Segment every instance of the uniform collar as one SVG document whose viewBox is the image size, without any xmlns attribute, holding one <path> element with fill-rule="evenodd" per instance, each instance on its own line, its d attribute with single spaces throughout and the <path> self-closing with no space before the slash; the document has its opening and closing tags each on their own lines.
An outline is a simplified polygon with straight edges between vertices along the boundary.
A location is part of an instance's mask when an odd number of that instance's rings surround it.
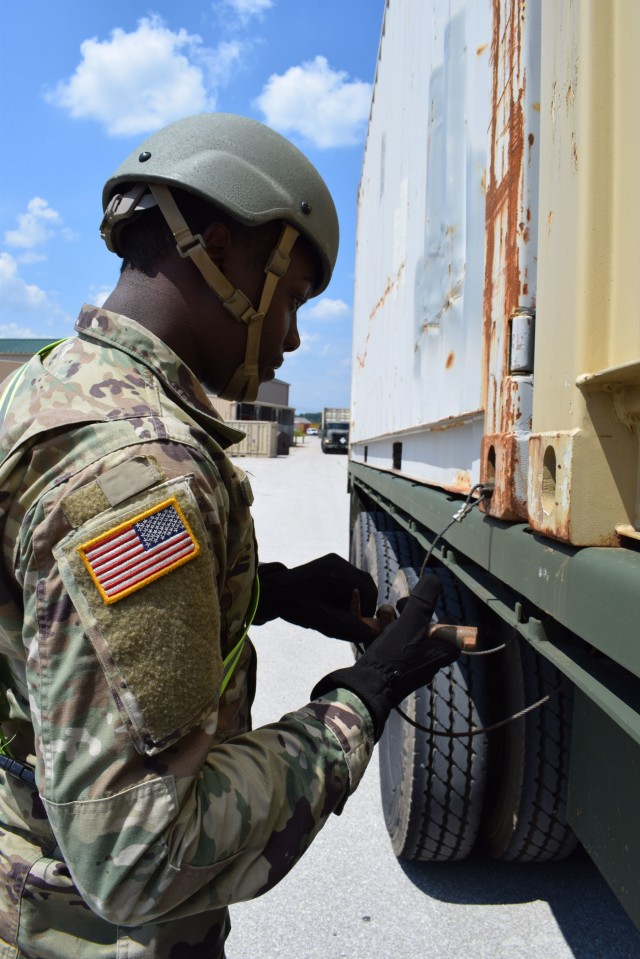
<svg viewBox="0 0 640 959">
<path fill-rule="evenodd" d="M 128 354 L 151 370 L 183 407 L 187 407 L 224 448 L 239 442 L 246 434 L 225 424 L 209 400 L 201 384 L 186 364 L 159 338 L 135 321 L 123 315 L 85 304 L 82 309 L 75 326 L 76 331 L 83 337 L 106 344 Z"/>
</svg>

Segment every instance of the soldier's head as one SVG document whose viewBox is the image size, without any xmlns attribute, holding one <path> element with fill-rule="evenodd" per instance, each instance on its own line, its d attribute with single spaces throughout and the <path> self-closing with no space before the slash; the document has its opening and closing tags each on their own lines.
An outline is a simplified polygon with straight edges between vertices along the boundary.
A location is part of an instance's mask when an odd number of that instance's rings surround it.
<svg viewBox="0 0 640 959">
<path fill-rule="evenodd" d="M 243 353 L 224 382 L 224 364 L 219 364 L 218 382 L 211 384 L 221 396 L 254 400 L 261 380 L 271 378 L 286 352 L 299 346 L 295 313 L 302 301 L 325 290 L 334 268 L 338 245 L 338 221 L 331 195 L 317 171 L 295 146 L 268 127 L 248 118 L 226 114 L 204 114 L 180 120 L 146 139 L 121 165 L 104 187 L 101 233 L 109 249 L 123 257 L 123 267 L 152 277 L 167 257 L 185 257 L 197 268 L 197 274 L 234 322 L 234 337 Z"/>
</svg>

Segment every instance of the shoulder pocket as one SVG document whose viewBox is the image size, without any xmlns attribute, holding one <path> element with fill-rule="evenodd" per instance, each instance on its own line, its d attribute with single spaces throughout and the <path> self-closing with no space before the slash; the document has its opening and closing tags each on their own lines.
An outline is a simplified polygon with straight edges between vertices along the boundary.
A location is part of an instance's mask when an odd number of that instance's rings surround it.
<svg viewBox="0 0 640 959">
<path fill-rule="evenodd" d="M 53 551 L 65 586 L 101 662 L 120 713 L 139 751 L 157 753 L 204 719 L 216 706 L 222 671 L 220 647 L 220 617 L 214 562 L 196 501 L 186 477 L 161 484 L 128 500 L 124 506 L 105 510 L 73 531 Z"/>
</svg>

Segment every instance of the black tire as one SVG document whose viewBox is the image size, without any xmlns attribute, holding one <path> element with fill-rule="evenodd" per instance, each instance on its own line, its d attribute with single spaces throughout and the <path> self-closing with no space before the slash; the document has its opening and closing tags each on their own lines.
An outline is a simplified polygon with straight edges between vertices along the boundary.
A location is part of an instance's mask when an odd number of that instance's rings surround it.
<svg viewBox="0 0 640 959">
<path fill-rule="evenodd" d="M 378 605 L 394 603 L 392 599 L 394 581 L 399 571 L 403 569 L 419 570 L 426 553 L 419 545 L 415 539 L 405 532 L 400 530 L 384 531 L 379 530 L 370 534 L 365 554 L 365 566 L 378 585 Z M 417 573 L 414 574 L 417 582 Z"/>
<path fill-rule="evenodd" d="M 362 569 L 368 569 L 366 562 L 366 554 L 369 537 L 378 530 L 391 530 L 393 526 L 393 521 L 389 515 L 381 511 L 368 512 L 364 511 L 357 515 L 355 522 L 350 545 L 350 560 L 353 564 Z"/>
<path fill-rule="evenodd" d="M 413 861 L 444 862 L 464 859 L 472 850 L 480 827 L 487 769 L 487 737 L 483 734 L 458 738 L 447 738 L 417 730 L 393 710 L 379 744 L 381 796 L 385 820 L 395 854 L 400 858 Z M 430 687 L 421 688 L 406 699 L 400 707 L 410 718 L 428 728 L 453 732 L 463 732 L 484 725 L 486 688 L 483 659 L 461 656 L 457 663 L 438 672 Z M 442 590 L 436 610 L 437 617 L 447 623 L 477 624 L 477 608 L 470 593 L 464 589 L 447 569 L 433 570 L 442 580 Z M 396 590 L 403 579 L 409 588 L 418 577 L 415 569 L 404 569 L 393 578 Z"/>
<path fill-rule="evenodd" d="M 397 604 L 398 600 L 408 595 L 417 583 L 419 578 L 419 571 L 420 567 L 403 567 L 398 570 L 392 582 L 390 589 L 388 602 L 394 606 Z M 429 571 L 433 571 L 432 566 Z"/>
<path fill-rule="evenodd" d="M 571 736 L 572 690 L 568 683 L 542 707 L 511 723 L 499 734 L 494 732 L 491 747 L 498 755 L 492 758 L 492 771 L 481 835 L 484 846 L 493 858 L 511 862 L 543 862 L 563 859 L 575 849 L 577 840 L 566 821 Z M 501 701 L 504 716 L 511 715 L 536 702 L 559 687 L 564 679 L 562 675 L 549 661 L 537 654 L 525 640 L 517 639 L 510 644 L 504 654 Z"/>
</svg>

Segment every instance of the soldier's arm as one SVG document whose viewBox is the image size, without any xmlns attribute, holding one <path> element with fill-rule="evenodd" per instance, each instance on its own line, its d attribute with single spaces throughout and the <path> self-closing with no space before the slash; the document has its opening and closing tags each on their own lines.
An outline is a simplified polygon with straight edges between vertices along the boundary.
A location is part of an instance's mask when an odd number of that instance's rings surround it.
<svg viewBox="0 0 640 959">
<path fill-rule="evenodd" d="M 226 642 L 237 635 L 250 596 L 253 556 L 242 488 L 228 492 L 215 469 L 191 451 L 148 444 L 127 454 L 151 454 L 161 473 L 154 482 L 118 502 L 118 469 L 109 503 L 92 476 L 81 474 L 43 498 L 24 522 L 20 562 L 25 598 L 25 637 L 30 700 L 36 737 L 38 787 L 63 856 L 87 904 L 110 922 L 132 925 L 209 909 L 256 896 L 274 885 L 295 863 L 332 812 L 338 810 L 358 782 L 370 758 L 374 739 L 369 714 L 356 695 L 339 690 L 259 730 L 238 734 L 247 707 L 245 681 L 252 662 L 248 644 L 222 700 L 217 699 Z M 160 538 L 165 524 L 174 528 L 183 544 L 168 562 L 161 543 L 147 565 L 126 555 L 137 537 Z M 99 467 L 113 469 L 110 458 Z"/>
</svg>

